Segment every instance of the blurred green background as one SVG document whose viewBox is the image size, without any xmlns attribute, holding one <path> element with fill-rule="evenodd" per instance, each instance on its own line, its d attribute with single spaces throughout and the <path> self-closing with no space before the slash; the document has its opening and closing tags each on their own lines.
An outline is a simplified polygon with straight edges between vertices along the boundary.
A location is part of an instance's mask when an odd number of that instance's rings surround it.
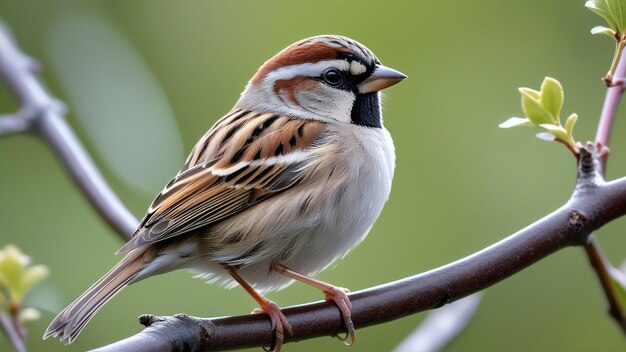
<svg viewBox="0 0 626 352">
<path fill-rule="evenodd" d="M 593 139 L 605 91 L 601 78 L 609 67 L 614 44 L 605 37 L 591 37 L 589 30 L 604 21 L 584 8 L 584 1 L 529 0 L 523 1 L 285 1 L 36 1 L 4 0 L 0 2 L 0 17 L 10 26 L 23 49 L 43 63 L 42 77 L 53 94 L 69 104 L 69 121 L 121 199 L 138 216 L 142 216 L 152 198 L 181 165 L 186 153 L 213 122 L 228 111 L 257 67 L 288 44 L 311 35 L 334 33 L 353 37 L 371 48 L 385 64 L 407 74 L 409 79 L 385 92 L 385 124 L 394 137 L 397 150 L 397 171 L 390 200 L 366 241 L 336 266 L 320 274 L 321 279 L 356 290 L 422 272 L 466 256 L 507 236 L 561 205 L 571 193 L 575 175 L 574 159 L 563 146 L 534 139 L 534 129 L 499 130 L 497 125 L 509 117 L 521 115 L 517 86 L 538 87 L 546 74 L 561 80 L 566 93 L 563 115 L 578 112 L 577 140 Z M 153 278 L 126 289 L 101 310 L 74 344 L 65 348 L 55 340 L 42 341 L 40 337 L 55 313 L 73 300 L 120 259 L 113 254 L 123 243 L 92 209 L 64 171 L 54 154 L 38 139 L 27 134 L 0 138 L 0 246 L 11 242 L 51 269 L 51 276 L 28 297 L 32 305 L 48 309 L 30 328 L 28 345 L 31 351 L 78 351 L 103 345 L 141 331 L 136 317 L 143 313 L 167 315 L 183 312 L 198 316 L 218 316 L 248 313 L 255 305 L 242 289 L 227 290 L 202 283 L 184 271 Z M 571 247 L 488 289 L 472 324 L 445 350 L 450 351 L 617 351 L 626 348 L 625 338 L 607 314 L 600 289 L 581 249 Z M 286 345 L 286 351 L 383 351 L 392 349 L 422 321 L 424 313 L 359 331 L 356 345 L 346 350 L 337 339 L 323 338 Z M 597 234 L 612 261 L 618 264 L 626 257 L 626 221 L 619 219 Z M 624 113 L 618 114 L 608 171 L 610 178 L 626 175 Z M 322 299 L 318 291 L 296 284 L 269 297 L 284 306 Z M 11 113 L 17 108 L 6 91 L 0 89 L 0 113 Z M 0 335 L 0 351 L 11 350 L 4 337 Z"/>
</svg>

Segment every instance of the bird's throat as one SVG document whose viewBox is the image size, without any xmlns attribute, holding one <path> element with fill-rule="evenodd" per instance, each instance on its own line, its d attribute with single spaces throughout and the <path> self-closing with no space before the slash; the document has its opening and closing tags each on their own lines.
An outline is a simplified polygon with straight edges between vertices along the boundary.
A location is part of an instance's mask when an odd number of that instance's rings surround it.
<svg viewBox="0 0 626 352">
<path fill-rule="evenodd" d="M 351 119 L 354 124 L 368 127 L 381 128 L 382 124 L 380 102 L 379 92 L 369 92 L 371 93 L 357 94 L 351 112 Z"/>
</svg>

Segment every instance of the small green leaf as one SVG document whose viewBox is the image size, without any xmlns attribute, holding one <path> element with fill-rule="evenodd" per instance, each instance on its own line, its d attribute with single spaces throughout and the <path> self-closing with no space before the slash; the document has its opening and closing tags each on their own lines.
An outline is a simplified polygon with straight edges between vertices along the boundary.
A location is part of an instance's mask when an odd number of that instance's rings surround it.
<svg viewBox="0 0 626 352">
<path fill-rule="evenodd" d="M 499 125 L 498 127 L 501 128 L 508 128 L 520 126 L 531 126 L 533 125 L 529 119 L 528 118 L 512 117 L 507 120 Z"/>
<path fill-rule="evenodd" d="M 22 278 L 22 288 L 24 292 L 27 292 L 36 284 L 47 277 L 49 274 L 49 270 L 46 266 L 42 265 L 34 265 L 26 269 Z"/>
<path fill-rule="evenodd" d="M 522 108 L 525 114 L 530 120 L 533 124 L 537 125 L 551 123 L 554 121 L 554 118 L 549 111 L 544 108 L 540 101 L 540 97 L 541 96 L 537 97 L 538 92 L 528 88 L 519 88 L 521 95 L 521 100 Z"/>
<path fill-rule="evenodd" d="M 549 132 L 562 133 L 566 133 L 565 129 L 561 126 L 552 124 L 541 124 L 539 126 L 549 131 Z"/>
<path fill-rule="evenodd" d="M 556 125 L 552 124 L 541 124 L 540 127 L 544 128 L 558 139 L 559 139 L 563 141 L 568 141 L 569 139 L 566 130 L 561 126 Z"/>
<path fill-rule="evenodd" d="M 626 304 L 626 277 L 624 273 L 617 269 L 613 268 L 609 272 L 612 285 L 616 290 L 617 295 L 620 300 L 622 304 Z"/>
<path fill-rule="evenodd" d="M 545 77 L 541 85 L 540 91 L 524 87 L 518 88 L 521 95 L 521 102 L 526 118 L 516 117 L 510 118 L 498 126 L 501 128 L 508 128 L 520 126 L 534 125 L 547 130 L 536 135 L 537 138 L 549 141 L 556 141 L 565 144 L 574 154 L 578 154 L 578 148 L 572 134 L 573 127 L 577 119 L 577 115 L 573 114 L 567 117 L 565 129 L 562 125 L 559 117 L 564 101 L 564 92 L 562 86 L 558 80 L 550 77 Z"/>
<path fill-rule="evenodd" d="M 6 245 L 0 252 L 0 292 L 4 292 L 7 296 L 6 299 L 12 302 L 20 304 L 22 300 L 32 286 L 43 279 L 48 276 L 48 267 L 41 265 L 30 266 L 30 258 L 23 253 L 20 249 L 12 245 Z"/>
<path fill-rule="evenodd" d="M 542 140 L 549 141 L 553 141 L 556 139 L 555 136 L 548 132 L 541 132 L 536 134 L 536 137 Z"/>
<path fill-rule="evenodd" d="M 521 87 L 517 89 L 521 92 L 523 92 L 528 95 L 538 100 L 542 99 L 541 98 L 541 92 L 530 88 L 525 87 Z"/>
<path fill-rule="evenodd" d="M 617 32 L 623 35 L 626 21 L 626 0 L 588 0 L 585 4 L 586 7 L 598 15 L 605 19 L 610 27 Z"/>
<path fill-rule="evenodd" d="M 617 22 L 614 19 L 609 8 L 608 4 L 606 0 L 589 0 L 585 3 L 585 7 L 592 11 L 604 19 L 608 23 L 610 27 L 616 30 L 619 30 Z"/>
<path fill-rule="evenodd" d="M 591 29 L 591 34 L 594 35 L 599 34 L 606 35 L 612 38 L 616 38 L 615 37 L 616 32 L 613 29 L 602 26 L 597 26 Z"/>
<path fill-rule="evenodd" d="M 572 113 L 567 119 L 565 123 L 565 128 L 568 135 L 573 138 L 573 129 L 578 117 L 576 113 Z"/>
<path fill-rule="evenodd" d="M 0 252 L 0 288 L 3 288 L 8 291 L 10 300 L 14 300 L 18 297 L 22 297 L 24 293 L 22 289 L 22 278 L 24 270 L 24 266 L 28 264 L 29 258 L 22 253 L 18 248 L 12 245 L 6 245 Z"/>
<path fill-rule="evenodd" d="M 563 103 L 564 98 L 564 94 L 563 89 L 559 81 L 553 78 L 549 77 L 545 77 L 542 83 L 541 88 L 541 103 L 545 109 L 549 111 L 554 119 L 553 122 L 557 122 Z"/>
<path fill-rule="evenodd" d="M 19 314 L 19 321 L 24 325 L 28 324 L 41 318 L 41 313 L 37 309 L 30 307 L 28 308 L 22 309 Z"/>
</svg>

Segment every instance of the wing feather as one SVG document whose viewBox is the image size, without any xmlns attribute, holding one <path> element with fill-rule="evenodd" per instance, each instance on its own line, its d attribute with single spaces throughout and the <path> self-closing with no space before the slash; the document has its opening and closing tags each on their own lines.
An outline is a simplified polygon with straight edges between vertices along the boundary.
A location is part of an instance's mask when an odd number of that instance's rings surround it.
<svg viewBox="0 0 626 352">
<path fill-rule="evenodd" d="M 321 154 L 315 153 L 316 143 L 327 127 L 323 122 L 297 119 L 268 113 L 264 114 L 236 109 L 219 120 L 198 142 L 188 157 L 184 167 L 154 200 L 133 238 L 118 251 L 127 252 L 135 248 L 181 235 L 196 229 L 207 226 L 234 215 L 265 199 L 289 188 L 302 178 L 309 163 Z"/>
</svg>

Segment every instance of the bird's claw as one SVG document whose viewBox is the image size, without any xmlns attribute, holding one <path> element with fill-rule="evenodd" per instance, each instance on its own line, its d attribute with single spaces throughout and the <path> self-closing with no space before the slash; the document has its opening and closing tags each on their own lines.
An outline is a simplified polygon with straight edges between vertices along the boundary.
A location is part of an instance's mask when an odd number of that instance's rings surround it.
<svg viewBox="0 0 626 352">
<path fill-rule="evenodd" d="M 326 300 L 333 301 L 339 308 L 345 324 L 347 333 L 345 337 L 338 337 L 343 341 L 345 345 L 350 346 L 355 342 L 356 337 L 354 325 L 352 321 L 351 316 L 352 305 L 347 295 L 349 291 L 348 289 L 339 287 L 333 287 L 325 292 Z"/>
<path fill-rule="evenodd" d="M 263 349 L 267 351 L 271 351 L 280 352 L 284 338 L 284 332 L 286 331 L 290 335 L 294 334 L 292 328 L 284 314 L 282 312 L 279 306 L 273 302 L 269 300 L 259 308 L 256 308 L 250 313 L 255 314 L 267 313 L 271 322 L 271 327 L 274 332 L 274 341 L 272 345 L 269 349 Z"/>
</svg>

